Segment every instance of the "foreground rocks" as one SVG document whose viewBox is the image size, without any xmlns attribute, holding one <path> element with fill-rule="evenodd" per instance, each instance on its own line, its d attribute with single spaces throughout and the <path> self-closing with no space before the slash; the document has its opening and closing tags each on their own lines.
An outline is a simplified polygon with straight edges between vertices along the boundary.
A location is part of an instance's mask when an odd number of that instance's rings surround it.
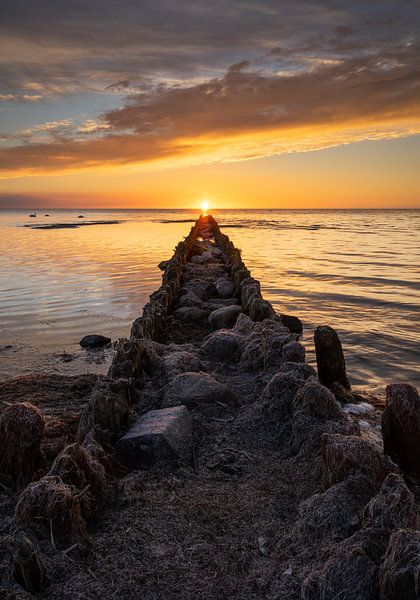
<svg viewBox="0 0 420 600">
<path fill-rule="evenodd" d="M 174 407 L 151 411 L 147 413 L 124 435 L 118 441 L 116 445 L 116 453 L 119 460 L 131 468 L 148 468 L 159 461 L 171 462 L 182 461 L 187 462 L 191 460 L 192 442 L 192 421 L 188 409 L 184 406 L 176 406 Z"/>
</svg>

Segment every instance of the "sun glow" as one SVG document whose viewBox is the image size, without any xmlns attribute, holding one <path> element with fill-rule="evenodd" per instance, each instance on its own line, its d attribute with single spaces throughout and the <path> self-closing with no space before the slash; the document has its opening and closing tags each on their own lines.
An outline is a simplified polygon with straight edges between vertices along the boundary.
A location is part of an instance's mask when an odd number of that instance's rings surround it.
<svg viewBox="0 0 420 600">
<path fill-rule="evenodd" d="M 209 208 L 209 202 L 206 200 L 205 200 L 201 202 L 201 206 L 202 212 L 203 214 L 207 213 L 207 212 Z"/>
</svg>

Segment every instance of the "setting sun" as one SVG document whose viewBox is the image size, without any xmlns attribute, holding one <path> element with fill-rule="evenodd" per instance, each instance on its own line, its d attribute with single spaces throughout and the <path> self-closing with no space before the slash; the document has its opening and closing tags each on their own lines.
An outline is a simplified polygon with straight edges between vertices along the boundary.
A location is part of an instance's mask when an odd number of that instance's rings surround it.
<svg viewBox="0 0 420 600">
<path fill-rule="evenodd" d="M 201 202 L 201 208 L 203 213 L 206 213 L 208 211 L 209 207 L 209 202 L 206 200 L 205 200 Z"/>
</svg>

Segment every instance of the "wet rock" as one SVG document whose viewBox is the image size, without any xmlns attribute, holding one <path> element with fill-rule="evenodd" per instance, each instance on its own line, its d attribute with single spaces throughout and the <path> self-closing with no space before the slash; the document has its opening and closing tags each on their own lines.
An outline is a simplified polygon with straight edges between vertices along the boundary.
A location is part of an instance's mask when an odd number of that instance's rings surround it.
<svg viewBox="0 0 420 600">
<path fill-rule="evenodd" d="M 235 293 L 235 287 L 233 283 L 230 279 L 224 278 L 219 278 L 215 283 L 217 290 L 219 298 L 225 299 L 232 298 Z"/>
<path fill-rule="evenodd" d="M 380 600 L 418 600 L 420 596 L 420 532 L 408 529 L 400 529 L 393 533 L 389 541 L 385 557 L 380 569 Z"/>
<path fill-rule="evenodd" d="M 344 355 L 339 337 L 334 329 L 328 326 L 319 326 L 315 331 L 314 337 L 317 363 L 319 380 L 328 388 L 335 383 L 339 383 L 346 389 L 350 390 L 351 386 L 347 377 Z"/>
<path fill-rule="evenodd" d="M 0 476 L 4 477 L 8 483 L 27 483 L 42 464 L 43 458 L 41 450 L 41 443 L 45 427 L 44 417 L 40 409 L 29 403 L 24 402 L 10 405 L 6 407 L 0 419 Z"/>
<path fill-rule="evenodd" d="M 415 478 L 420 480 L 420 399 L 417 391 L 413 386 L 406 384 L 393 384 L 386 387 L 386 407 L 382 415 L 382 432 L 384 443 L 384 452 L 400 465 L 405 472 Z"/>
<path fill-rule="evenodd" d="M 218 329 L 227 328 L 233 327 L 238 317 L 241 312 L 241 306 L 232 305 L 234 306 L 223 307 L 211 312 L 208 318 L 209 325 L 214 329 Z"/>
<path fill-rule="evenodd" d="M 391 530 L 396 528 L 415 527 L 416 515 L 414 497 L 413 493 L 409 490 L 402 477 L 395 473 L 390 473 L 385 479 L 378 494 L 373 497 L 364 509 L 363 516 L 363 526 L 368 527 L 379 527 Z"/>
<path fill-rule="evenodd" d="M 323 477 L 325 487 L 327 488 L 334 484 L 343 480 L 352 475 L 362 474 L 368 478 L 372 486 L 372 489 L 378 489 L 389 471 L 389 468 L 384 458 L 372 444 L 367 440 L 361 437 L 352 435 L 328 434 L 323 434 L 321 442 L 321 450 Z"/>
<path fill-rule="evenodd" d="M 132 468 L 148 468 L 160 461 L 168 462 L 187 461 L 191 460 L 192 444 L 192 421 L 191 416 L 187 408 L 183 405 L 151 411 L 142 416 L 130 430 L 118 440 L 115 447 L 118 460 Z"/>
<path fill-rule="evenodd" d="M 286 344 L 283 348 L 283 360 L 292 362 L 301 363 L 305 363 L 305 349 L 298 341 L 293 341 Z"/>
<path fill-rule="evenodd" d="M 107 337 L 100 335 L 92 334 L 94 335 L 87 335 L 82 338 L 79 343 L 83 348 L 97 348 L 111 343 L 111 339 Z"/>
<path fill-rule="evenodd" d="M 291 333 L 302 334 L 303 330 L 303 325 L 300 319 L 297 317 L 289 315 L 281 314 L 279 317 L 283 325 L 289 329 Z"/>
<path fill-rule="evenodd" d="M 233 392 L 226 386 L 205 373 L 185 373 L 179 375 L 168 384 L 165 391 L 163 405 L 165 407 L 183 404 L 189 408 L 193 408 L 205 404 L 214 404 L 218 402 L 223 404 L 234 405 L 236 402 L 236 398 Z"/>
</svg>

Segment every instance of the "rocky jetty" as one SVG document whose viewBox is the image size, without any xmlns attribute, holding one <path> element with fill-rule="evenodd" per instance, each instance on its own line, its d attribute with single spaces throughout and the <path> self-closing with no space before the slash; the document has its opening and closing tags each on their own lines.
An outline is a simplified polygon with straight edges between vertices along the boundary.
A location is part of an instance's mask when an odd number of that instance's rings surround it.
<svg viewBox="0 0 420 600">
<path fill-rule="evenodd" d="M 36 379 L 0 383 L 0 395 L 7 401 L 0 415 L 0 598 L 196 599 L 381 600 L 414 600 L 419 598 L 418 465 L 418 394 L 411 386 L 389 386 L 380 434 L 380 410 L 352 392 L 340 342 L 335 330 L 322 325 L 315 334 L 318 372 L 308 363 L 300 338 L 302 323 L 298 317 L 276 313 L 242 260 L 241 254 L 210 215 L 199 219 L 168 260 L 161 261 L 162 283 L 131 328 L 130 338 L 119 340 L 108 375 L 73 382 L 62 378 L 42 380 L 42 393 L 36 392 Z"/>
</svg>

